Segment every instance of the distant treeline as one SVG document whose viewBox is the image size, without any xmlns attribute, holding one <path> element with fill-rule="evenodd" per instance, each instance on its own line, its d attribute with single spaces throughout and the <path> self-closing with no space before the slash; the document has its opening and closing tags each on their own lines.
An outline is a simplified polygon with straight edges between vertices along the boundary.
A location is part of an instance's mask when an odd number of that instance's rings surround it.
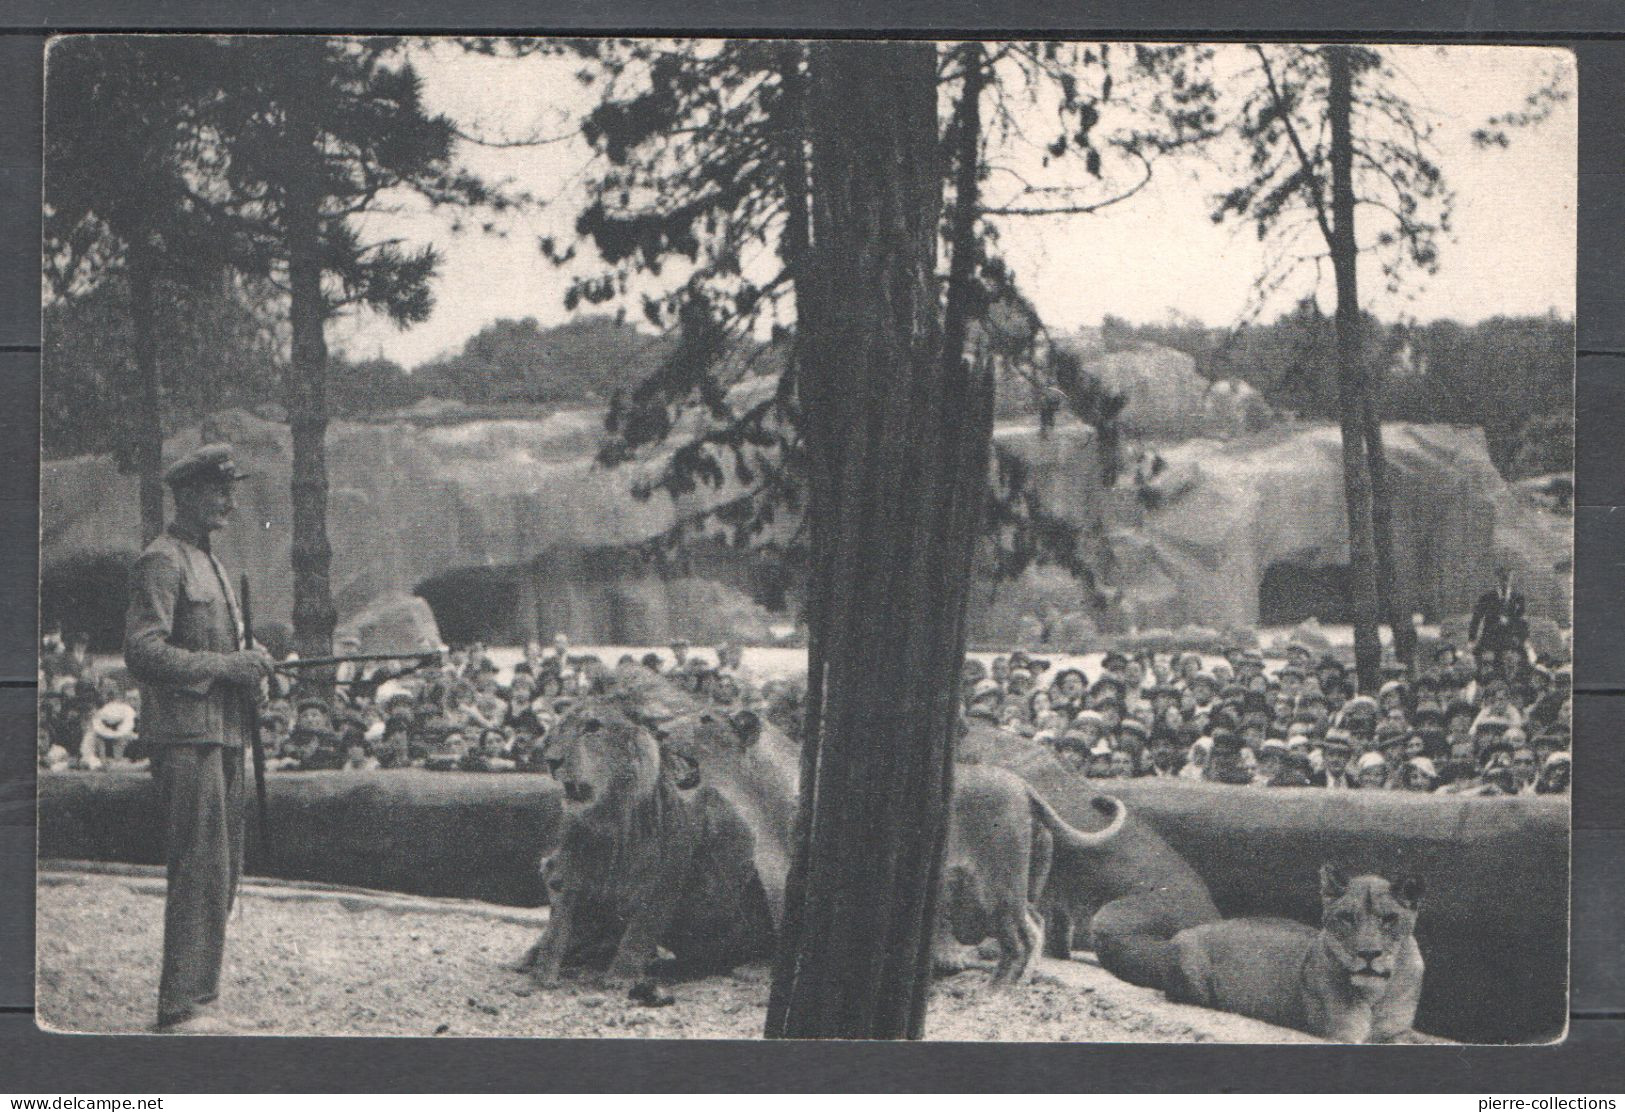
<svg viewBox="0 0 1625 1112">
<path fill-rule="evenodd" d="M 1368 318 L 1365 344 L 1370 365 L 1381 373 L 1383 414 L 1387 419 L 1483 426 L 1495 464 L 1511 479 L 1572 467 L 1573 375 L 1571 321 L 1554 317 L 1494 317 L 1471 326 L 1445 320 L 1419 325 L 1387 324 Z M 670 354 L 676 339 L 647 333 L 611 315 L 589 315 L 547 328 L 532 318 L 495 320 L 467 340 L 460 351 L 408 369 L 388 359 L 330 357 L 327 380 L 334 416 L 364 418 L 400 410 L 432 397 L 474 406 L 603 404 L 647 378 Z M 274 411 L 281 402 L 283 357 L 278 324 L 256 306 L 267 303 L 240 283 L 224 283 L 210 290 L 161 290 L 166 420 L 177 429 L 233 405 Z M 115 451 L 132 405 L 128 390 L 134 379 L 122 284 L 112 280 L 88 294 L 46 307 L 43 442 L 48 457 Z M 1336 420 L 1332 322 L 1307 304 L 1269 324 L 1226 330 L 1184 320 L 1138 325 L 1107 316 L 1090 345 L 1112 350 L 1155 342 L 1190 354 L 1204 378 L 1247 380 L 1277 408 L 1311 419 Z M 747 344 L 728 353 L 724 381 L 782 371 L 785 359 L 778 344 Z"/>
<path fill-rule="evenodd" d="M 1555 316 L 1492 317 L 1470 326 L 1446 319 L 1423 324 L 1388 324 L 1367 316 L 1364 343 L 1368 365 L 1381 379 L 1381 413 L 1387 420 L 1474 425 L 1484 428 L 1492 459 L 1505 476 L 1512 479 L 1572 469 L 1574 400 L 1573 321 Z M 1333 321 L 1307 303 L 1271 323 L 1226 330 L 1184 320 L 1140 326 L 1108 316 L 1100 328 L 1099 345 L 1110 351 L 1150 342 L 1185 351 L 1195 358 L 1197 372 L 1210 380 L 1237 379 L 1251 383 L 1275 408 L 1309 419 L 1337 420 Z"/>
<path fill-rule="evenodd" d="M 606 404 L 616 390 L 628 390 L 651 375 L 671 352 L 675 338 L 650 334 L 610 315 L 588 315 L 549 329 L 532 318 L 495 320 L 466 341 L 460 352 L 408 368 L 386 358 L 353 360 L 335 352 L 329 357 L 327 383 L 331 413 L 340 418 L 365 418 L 403 409 L 431 397 L 475 406 Z M 281 404 L 283 364 L 277 326 L 256 316 L 252 291 L 226 287 L 201 292 L 166 289 L 162 309 L 166 423 L 169 429 L 186 427 L 208 413 L 233 406 L 275 411 Z M 117 451 L 134 373 L 122 284 L 114 279 L 86 295 L 47 306 L 42 440 L 48 457 Z M 749 344 L 728 353 L 725 381 L 783 369 L 782 354 L 771 344 Z"/>
</svg>

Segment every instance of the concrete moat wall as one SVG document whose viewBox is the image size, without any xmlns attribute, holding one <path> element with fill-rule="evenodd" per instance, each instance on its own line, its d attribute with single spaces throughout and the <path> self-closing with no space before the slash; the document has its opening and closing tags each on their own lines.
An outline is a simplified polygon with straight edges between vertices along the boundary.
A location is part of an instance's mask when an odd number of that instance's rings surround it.
<svg viewBox="0 0 1625 1112">
<path fill-rule="evenodd" d="M 1526 1041 L 1552 1038 L 1563 1029 L 1567 1010 L 1569 823 L 1566 797 L 1483 799 L 1285 788 L 1263 792 L 1178 781 L 1136 780 L 1109 785 L 1201 871 L 1225 915 L 1278 915 L 1318 923 L 1318 867 L 1335 860 L 1358 872 L 1421 873 L 1428 888 L 1417 931 L 1428 969 L 1418 1027 L 1427 1032 L 1468 1041 Z M 272 857 L 262 864 L 251 851 L 250 870 L 290 878 L 531 906 L 545 902 L 536 865 L 556 845 L 563 814 L 556 782 L 541 775 L 402 772 L 273 774 L 269 780 Z M 144 774 L 69 773 L 41 775 L 39 849 L 41 857 L 157 864 L 164 859 L 153 780 Z M 1021 771 L 1067 819 L 1080 827 L 1099 827 L 1101 818 L 1088 803 L 1099 785 L 1044 763 L 1030 762 Z"/>
</svg>

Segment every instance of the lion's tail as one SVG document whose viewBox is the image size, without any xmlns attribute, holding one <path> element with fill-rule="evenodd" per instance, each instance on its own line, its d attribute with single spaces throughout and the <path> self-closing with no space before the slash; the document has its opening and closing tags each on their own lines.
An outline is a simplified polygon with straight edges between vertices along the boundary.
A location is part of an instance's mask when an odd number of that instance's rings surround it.
<svg viewBox="0 0 1625 1112">
<path fill-rule="evenodd" d="M 1109 796 L 1096 796 L 1090 801 L 1093 807 L 1112 818 L 1107 827 L 1097 832 L 1083 832 L 1071 826 L 1034 790 L 1029 787 L 1029 798 L 1035 818 L 1047 828 L 1056 840 L 1057 846 L 1082 851 L 1097 850 L 1106 846 L 1121 832 L 1127 817 L 1127 809 L 1120 800 Z"/>
</svg>

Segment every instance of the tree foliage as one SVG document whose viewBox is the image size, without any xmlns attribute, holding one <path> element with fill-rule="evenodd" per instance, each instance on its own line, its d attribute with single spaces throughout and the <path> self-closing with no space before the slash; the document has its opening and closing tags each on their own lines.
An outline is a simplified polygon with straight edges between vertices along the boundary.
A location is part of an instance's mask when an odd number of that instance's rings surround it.
<svg viewBox="0 0 1625 1112">
<path fill-rule="evenodd" d="M 1493 317 L 1472 324 L 1451 320 L 1385 322 L 1366 312 L 1361 332 L 1365 364 L 1372 367 L 1380 414 L 1384 420 L 1479 426 L 1485 431 L 1491 458 L 1510 480 L 1529 474 L 1513 461 L 1526 425 L 1551 418 L 1573 422 L 1573 321 L 1555 316 Z M 1191 354 L 1198 374 L 1211 381 L 1234 379 L 1250 384 L 1277 409 L 1309 419 L 1335 420 L 1337 403 L 1331 319 L 1310 296 L 1273 320 L 1217 328 L 1186 319 L 1137 324 L 1109 317 L 1100 328 L 1106 351 L 1152 342 Z"/>
<path fill-rule="evenodd" d="M 127 287 L 122 276 L 114 274 L 75 294 L 49 302 L 44 309 L 41 447 L 46 458 L 105 453 L 113 455 L 122 471 L 133 472 L 138 465 L 133 450 L 143 434 L 129 399 L 135 372 Z M 167 436 L 224 407 L 256 408 L 279 402 L 284 361 L 273 323 L 265 319 L 265 291 L 224 273 L 208 284 L 159 283 L 155 303 L 156 326 L 162 338 L 165 375 L 162 435 Z"/>
<path fill-rule="evenodd" d="M 782 512 L 805 502 L 795 346 L 799 260 L 809 245 L 807 197 L 819 169 L 810 164 L 805 114 L 806 46 L 799 43 L 733 40 L 716 42 L 574 44 L 581 80 L 602 90 L 582 129 L 598 157 L 572 243 L 542 242 L 547 258 L 563 265 L 588 243 L 606 263 L 604 270 L 578 277 L 566 295 L 566 306 L 636 300 L 649 321 L 681 336 L 663 365 L 611 405 L 602 462 L 613 466 L 659 444 L 671 449 L 666 465 L 641 491 L 679 497 L 700 485 L 740 484 L 739 493 L 684 521 L 663 542 L 718 528 L 739 544 L 768 533 Z M 1004 304 L 1011 277 L 996 264 L 999 222 L 1017 217 L 1092 213 L 1143 188 L 1155 159 L 1212 135 L 1216 122 L 1206 48 L 1003 42 L 981 53 L 976 62 L 989 105 L 979 153 L 976 235 L 982 244 L 970 292 L 973 318 Z M 783 358 L 766 388 L 737 389 L 716 370 L 741 362 L 740 351 L 760 348 L 754 337 Z M 1007 542 L 999 567 L 1013 571 L 1046 554 L 1063 557 L 1053 530 Z M 1028 518 L 1028 498 L 1006 486 L 989 490 L 1009 539 Z M 937 56 L 941 103 L 951 103 L 967 77 L 960 54 L 946 49 Z M 1043 134 L 1032 134 L 1032 119 L 1049 119 Z M 1019 480 L 1018 469 L 1002 468 L 1006 480 Z M 952 141 L 946 115 L 940 142 Z"/>
</svg>

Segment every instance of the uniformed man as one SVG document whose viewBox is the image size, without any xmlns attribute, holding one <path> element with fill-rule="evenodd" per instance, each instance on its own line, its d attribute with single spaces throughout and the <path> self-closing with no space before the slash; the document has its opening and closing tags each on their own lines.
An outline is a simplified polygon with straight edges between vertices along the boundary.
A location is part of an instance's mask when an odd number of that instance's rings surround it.
<svg viewBox="0 0 1625 1112">
<path fill-rule="evenodd" d="M 157 1030 L 178 1033 L 228 1033 L 236 1029 L 217 1008 L 227 920 L 242 865 L 245 798 L 243 750 L 262 680 L 271 673 L 271 659 L 262 649 L 246 644 L 239 605 L 224 568 L 210 551 L 210 534 L 222 526 L 234 507 L 233 484 L 244 478 L 226 444 L 204 445 L 176 461 L 164 474 L 176 504 L 173 522 L 142 554 L 133 571 L 125 635 L 125 662 L 143 691 L 142 737 L 150 747 L 163 811 L 168 877 Z"/>
</svg>

